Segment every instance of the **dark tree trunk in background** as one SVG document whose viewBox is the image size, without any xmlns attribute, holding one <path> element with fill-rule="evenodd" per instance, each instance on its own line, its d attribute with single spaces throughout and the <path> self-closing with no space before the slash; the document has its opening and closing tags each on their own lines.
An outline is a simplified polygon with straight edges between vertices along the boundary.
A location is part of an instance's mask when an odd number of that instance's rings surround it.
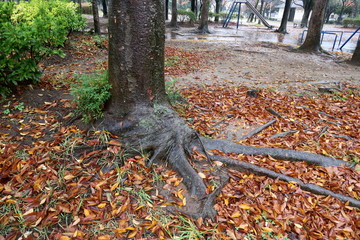
<svg viewBox="0 0 360 240">
<path fill-rule="evenodd" d="M 100 26 L 99 13 L 98 4 L 97 0 L 92 0 L 92 8 L 93 14 L 94 26 L 94 30 L 95 34 L 101 34 Z"/>
<path fill-rule="evenodd" d="M 357 44 L 357 45 L 352 57 L 351 62 L 357 65 L 360 65 L 360 39 L 359 37 Z"/>
<path fill-rule="evenodd" d="M 191 0 L 191 11 L 195 13 L 196 17 L 198 14 L 198 0 Z"/>
<path fill-rule="evenodd" d="M 208 30 L 208 25 L 209 9 L 210 1 L 208 0 L 203 0 L 202 2 L 202 6 L 200 14 L 200 18 L 198 30 L 199 33 L 210 33 L 209 28 Z"/>
<path fill-rule="evenodd" d="M 248 22 L 253 22 L 254 21 L 254 17 L 255 17 L 254 13 L 251 12 L 248 18 Z M 256 2 L 254 6 L 255 9 L 257 9 L 259 2 L 259 0 L 256 0 Z"/>
<path fill-rule="evenodd" d="M 147 152 L 151 154 L 149 165 L 155 161 L 164 160 L 183 177 L 183 182 L 193 196 L 204 196 L 206 188 L 204 183 L 190 164 L 187 159 L 192 148 L 196 134 L 177 114 L 170 105 L 165 91 L 164 68 L 165 26 L 162 2 L 157 0 L 120 0 L 111 2 L 109 21 L 109 81 L 112 86 L 110 99 L 106 105 L 104 117 L 101 121 L 102 126 L 113 134 L 119 136 L 127 149 Z"/>
<path fill-rule="evenodd" d="M 169 11 L 169 0 L 165 0 L 165 19 L 168 20 L 169 19 L 168 15 Z"/>
<path fill-rule="evenodd" d="M 352 17 L 355 18 L 359 15 L 359 0 L 353 0 L 354 6 L 353 5 Z"/>
<path fill-rule="evenodd" d="M 172 27 L 178 28 L 176 27 L 178 27 L 177 22 L 177 0 L 172 0 L 172 10 L 171 21 L 169 26 Z"/>
<path fill-rule="evenodd" d="M 304 14 L 303 14 L 301 22 L 300 27 L 303 28 L 308 26 L 308 20 L 311 12 L 313 8 L 313 6 L 314 0 L 303 0 L 303 2 Z"/>
<path fill-rule="evenodd" d="M 286 0 L 285 5 L 284 11 L 280 27 L 276 30 L 276 32 L 283 33 L 287 33 L 287 24 L 290 12 L 292 0 Z"/>
<path fill-rule="evenodd" d="M 345 4 L 347 0 L 341 0 L 341 8 L 337 21 L 338 25 L 339 24 L 342 22 L 343 18 L 343 16 L 345 8 Z"/>
<path fill-rule="evenodd" d="M 320 41 L 321 39 L 321 33 L 323 25 L 325 12 L 328 2 L 328 0 L 316 0 L 315 3 L 313 11 L 310 19 L 308 32 L 306 38 L 304 42 L 299 49 L 305 51 L 316 52 L 322 50 Z"/>
<path fill-rule="evenodd" d="M 263 14 L 264 8 L 264 0 L 261 0 L 260 8 L 259 12 L 261 13 L 259 14 L 265 15 Z M 261 24 L 261 20 L 259 18 L 258 23 L 259 24 Z"/>
<path fill-rule="evenodd" d="M 216 5 L 215 6 L 215 14 L 216 12 L 217 16 L 216 15 L 214 20 L 217 24 L 219 22 L 219 18 L 218 14 L 220 13 L 220 9 L 222 2 L 222 0 L 215 0 Z"/>
<path fill-rule="evenodd" d="M 102 7 L 103 13 L 103 17 L 107 18 L 108 16 L 107 1 L 108 0 L 102 0 Z"/>
<path fill-rule="evenodd" d="M 79 0 L 77 1 L 79 5 L 80 13 L 82 13 L 82 0 Z"/>
</svg>

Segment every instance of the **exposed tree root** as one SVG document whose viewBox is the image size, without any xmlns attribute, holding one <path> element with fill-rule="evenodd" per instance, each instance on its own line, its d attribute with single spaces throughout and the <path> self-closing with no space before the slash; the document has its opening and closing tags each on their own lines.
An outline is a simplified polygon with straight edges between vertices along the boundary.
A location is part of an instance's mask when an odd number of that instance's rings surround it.
<svg viewBox="0 0 360 240">
<path fill-rule="evenodd" d="M 180 174 L 183 179 L 183 182 L 192 196 L 199 198 L 203 198 L 206 194 L 206 187 L 204 183 L 187 159 L 191 157 L 192 147 L 194 146 L 193 142 L 199 138 L 196 132 L 187 126 L 185 122 L 179 118 L 175 112 L 170 107 L 161 105 L 153 111 L 148 112 L 150 108 L 140 108 L 125 118 L 127 119 L 120 122 L 108 115 L 102 124 L 105 128 L 114 134 L 121 137 L 127 149 L 139 149 L 142 151 L 152 153 L 148 165 L 158 161 L 164 160 L 170 164 L 171 168 Z"/>
<path fill-rule="evenodd" d="M 276 178 L 284 181 L 291 182 L 296 182 L 301 189 L 317 194 L 327 196 L 331 196 L 336 198 L 343 202 L 348 202 L 350 206 L 360 208 L 360 201 L 353 198 L 336 193 L 321 187 L 315 184 L 308 183 L 304 183 L 298 179 L 281 174 L 265 168 L 261 167 L 248 163 L 239 161 L 221 156 L 213 155 L 210 159 L 214 161 L 219 161 L 225 163 L 230 168 L 241 171 L 247 171 L 259 175 L 267 176 L 272 178 Z"/>
<path fill-rule="evenodd" d="M 207 150 L 215 149 L 227 153 L 231 153 L 253 155 L 271 155 L 273 158 L 294 161 L 304 161 L 308 163 L 323 166 L 335 166 L 346 165 L 354 168 L 354 164 L 336 159 L 315 154 L 291 150 L 282 149 L 264 148 L 246 146 L 219 139 L 207 139 L 199 136 L 194 130 L 187 126 L 169 106 L 162 105 L 155 108 L 140 108 L 130 114 L 124 119 L 120 121 L 109 114 L 107 114 L 102 124 L 107 130 L 120 137 L 128 149 L 138 149 L 151 154 L 148 164 L 150 165 L 156 161 L 163 160 L 170 164 L 171 168 L 177 172 L 183 178 L 183 182 L 187 188 L 191 196 L 196 197 L 200 205 L 196 213 L 184 213 L 195 218 L 213 218 L 216 213 L 213 207 L 215 199 L 221 191 L 223 187 L 227 182 L 223 176 L 219 187 L 210 194 L 206 195 L 206 186 L 196 171 L 192 166 L 188 159 L 191 159 L 191 154 L 195 146 L 199 147 L 205 154 L 207 158 L 225 163 L 230 168 L 249 171 L 260 175 L 264 175 L 282 180 L 296 182 L 303 189 L 317 194 L 333 196 L 344 202 L 349 202 L 349 204 L 360 208 L 360 201 L 328 190 L 314 184 L 306 184 L 298 179 L 274 172 L 270 170 L 224 157 L 207 155 Z"/>
<path fill-rule="evenodd" d="M 242 136 L 239 138 L 240 140 L 249 138 L 259 133 L 270 126 L 278 120 L 275 119 L 273 119 L 271 120 L 259 127 Z"/>
<path fill-rule="evenodd" d="M 217 149 L 225 153 L 232 153 L 250 155 L 262 155 L 266 156 L 268 155 L 276 159 L 282 160 L 297 161 L 302 161 L 315 165 L 327 167 L 328 166 L 338 166 L 345 165 L 351 168 L 354 168 L 355 164 L 337 159 L 316 154 L 292 150 L 285 149 L 271 148 L 264 148 L 260 147 L 246 146 L 238 144 L 228 141 L 220 139 L 212 139 L 202 138 L 203 143 L 206 149 Z"/>
</svg>

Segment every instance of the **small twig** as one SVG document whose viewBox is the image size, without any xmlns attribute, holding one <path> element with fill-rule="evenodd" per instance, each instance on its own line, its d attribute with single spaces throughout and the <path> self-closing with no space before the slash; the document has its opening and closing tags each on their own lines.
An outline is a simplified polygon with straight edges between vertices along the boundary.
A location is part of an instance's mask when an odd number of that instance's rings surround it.
<svg viewBox="0 0 360 240">
<path fill-rule="evenodd" d="M 284 137 L 291 134 L 298 132 L 298 130 L 289 130 L 289 131 L 278 133 L 271 136 L 271 138 L 275 138 Z"/>
<path fill-rule="evenodd" d="M 323 127 L 323 128 L 318 135 L 318 139 L 319 138 L 326 133 L 326 132 L 329 127 L 330 126 L 327 126 Z"/>
<path fill-rule="evenodd" d="M 259 133 L 263 130 L 265 129 L 277 121 L 276 119 L 273 119 L 269 121 L 263 125 L 253 130 L 246 134 L 241 136 L 239 139 L 240 140 L 246 139 L 251 137 Z"/>
<path fill-rule="evenodd" d="M 268 107 L 265 107 L 266 110 L 273 115 L 280 118 L 284 119 L 284 118 L 281 114 L 277 112 L 273 109 Z"/>
<path fill-rule="evenodd" d="M 343 135 L 331 134 L 335 137 L 338 138 L 342 138 L 346 140 L 355 141 L 360 141 L 360 139 L 354 138 L 349 136 Z"/>
<path fill-rule="evenodd" d="M 339 118 L 334 116 L 318 110 L 312 109 L 306 106 L 299 106 L 302 108 L 310 110 L 315 111 L 320 114 L 325 116 L 330 117 L 335 119 L 340 120 L 342 121 L 343 120 Z"/>
</svg>

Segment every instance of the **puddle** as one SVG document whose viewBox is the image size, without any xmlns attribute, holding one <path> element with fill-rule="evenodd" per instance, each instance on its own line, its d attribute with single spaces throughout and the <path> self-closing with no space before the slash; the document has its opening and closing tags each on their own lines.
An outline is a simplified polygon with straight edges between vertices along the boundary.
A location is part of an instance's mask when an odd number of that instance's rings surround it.
<svg viewBox="0 0 360 240">
<path fill-rule="evenodd" d="M 294 28 L 289 28 L 289 34 L 281 34 L 274 32 L 274 29 L 269 29 L 262 27 L 250 26 L 242 25 L 237 29 L 233 27 L 224 28 L 220 27 L 214 27 L 209 30 L 213 33 L 211 34 L 203 35 L 192 32 L 187 28 L 182 28 L 176 31 L 168 32 L 166 34 L 166 39 L 189 40 L 216 41 L 241 42 L 267 42 L 282 43 L 300 46 L 301 44 L 301 40 L 306 38 L 306 32 L 304 33 L 304 29 Z M 342 29 L 336 28 L 338 29 L 330 28 L 328 29 L 324 28 L 324 31 L 339 31 L 326 34 L 323 37 L 322 47 L 328 51 L 341 51 L 339 48 L 348 38 L 351 34 L 351 31 L 342 31 Z M 355 36 L 342 48 L 342 52 L 353 52 L 356 46 L 357 40 L 357 36 Z"/>
</svg>

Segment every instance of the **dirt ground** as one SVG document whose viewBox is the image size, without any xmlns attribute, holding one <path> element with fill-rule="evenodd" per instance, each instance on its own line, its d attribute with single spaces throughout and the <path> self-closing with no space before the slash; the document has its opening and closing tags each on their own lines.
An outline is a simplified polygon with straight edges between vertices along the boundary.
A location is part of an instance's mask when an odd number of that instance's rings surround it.
<svg viewBox="0 0 360 240">
<path fill-rule="evenodd" d="M 339 54 L 340 58 L 323 54 L 306 54 L 295 51 L 293 46 L 278 43 L 260 42 L 251 43 L 243 42 L 231 43 L 219 41 L 167 40 L 167 45 L 190 49 L 200 49 L 207 50 L 212 49 L 223 54 L 225 57 L 220 60 L 213 60 L 210 68 L 206 68 L 179 78 L 178 83 L 180 88 L 192 85 L 199 85 L 216 83 L 222 85 L 244 85 L 250 88 L 272 88 L 281 91 L 286 91 L 299 93 L 307 93 L 317 91 L 318 87 L 322 86 L 331 87 L 341 87 L 345 85 L 354 85 L 358 86 L 360 83 L 360 67 L 348 64 L 346 60 L 350 59 L 351 54 Z"/>
</svg>

